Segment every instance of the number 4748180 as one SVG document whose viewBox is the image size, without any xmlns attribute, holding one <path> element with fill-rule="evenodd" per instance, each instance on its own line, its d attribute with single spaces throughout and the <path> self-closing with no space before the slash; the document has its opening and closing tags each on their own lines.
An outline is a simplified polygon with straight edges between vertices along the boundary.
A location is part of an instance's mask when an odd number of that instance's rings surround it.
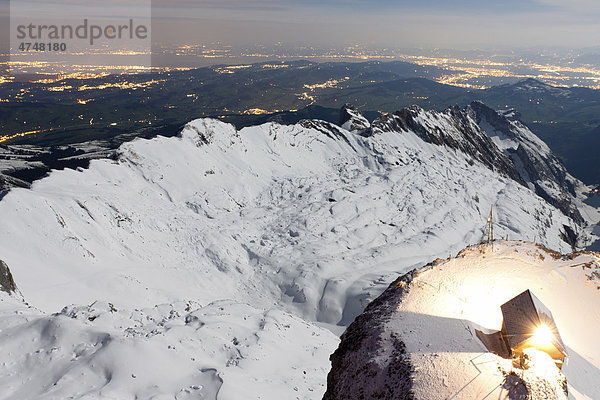
<svg viewBox="0 0 600 400">
<path fill-rule="evenodd" d="M 57 43 L 59 42 L 54 43 L 50 42 L 46 43 L 42 42 L 21 42 L 18 48 L 21 51 L 50 51 L 63 52 L 67 50 L 67 46 L 66 43 Z"/>
</svg>

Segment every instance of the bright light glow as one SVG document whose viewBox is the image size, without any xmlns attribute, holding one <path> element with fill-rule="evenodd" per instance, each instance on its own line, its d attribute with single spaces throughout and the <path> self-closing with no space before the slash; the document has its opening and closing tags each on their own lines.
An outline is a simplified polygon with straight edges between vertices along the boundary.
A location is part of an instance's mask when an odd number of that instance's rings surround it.
<svg viewBox="0 0 600 400">
<path fill-rule="evenodd" d="M 551 330 L 547 325 L 543 324 L 539 326 L 538 326 L 534 332 L 533 337 L 534 342 L 537 344 L 547 344 L 547 345 L 551 344 L 554 338 L 554 336 Z"/>
<path fill-rule="evenodd" d="M 560 375 L 560 372 L 552 358 L 545 352 L 532 348 L 530 348 L 525 350 L 526 359 L 524 367 L 523 376 L 524 380 L 533 382 L 535 381 L 544 380 L 549 385 L 554 386 L 555 393 L 560 393 L 562 390 L 560 385 L 563 380 Z"/>
</svg>

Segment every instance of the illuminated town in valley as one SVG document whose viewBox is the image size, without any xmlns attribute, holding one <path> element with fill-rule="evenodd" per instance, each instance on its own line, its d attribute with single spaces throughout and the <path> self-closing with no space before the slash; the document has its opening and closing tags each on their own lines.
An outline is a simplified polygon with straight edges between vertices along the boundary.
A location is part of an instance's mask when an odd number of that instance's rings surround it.
<svg viewBox="0 0 600 400">
<path fill-rule="evenodd" d="M 186 45 L 171 48 L 158 46 L 153 55 L 159 61 L 154 70 L 165 70 L 223 65 L 217 71 L 231 74 L 254 63 L 272 60 L 280 61 L 304 59 L 317 62 L 336 61 L 362 62 L 369 61 L 403 61 L 422 66 L 439 68 L 445 74 L 434 78 L 437 82 L 462 87 L 481 89 L 500 84 L 528 78 L 533 78 L 554 86 L 578 86 L 599 89 L 600 85 L 600 67 L 590 63 L 578 62 L 579 55 L 568 53 L 564 55 L 541 51 L 536 55 L 521 56 L 516 54 L 509 54 L 485 52 L 468 56 L 460 55 L 459 51 L 443 50 L 406 50 L 386 48 L 374 49 L 363 46 L 350 46 L 338 48 L 288 47 L 278 44 L 272 46 L 256 45 L 251 47 L 237 48 L 219 43 Z M 13 73 L 41 75 L 35 81 L 45 83 L 73 78 L 78 79 L 98 78 L 113 73 L 143 73 L 152 68 L 141 65 L 132 65 L 128 62 L 123 65 L 79 64 L 72 62 L 79 54 L 68 54 L 64 55 L 69 62 L 30 61 L 30 54 L 13 55 L 7 66 Z M 149 53 L 122 50 L 116 51 L 104 50 L 92 54 L 98 57 L 104 55 L 128 57 L 151 57 Z M 285 64 L 266 64 L 263 68 L 285 68 Z M 0 75 L 0 83 L 11 81 L 10 77 Z"/>
</svg>

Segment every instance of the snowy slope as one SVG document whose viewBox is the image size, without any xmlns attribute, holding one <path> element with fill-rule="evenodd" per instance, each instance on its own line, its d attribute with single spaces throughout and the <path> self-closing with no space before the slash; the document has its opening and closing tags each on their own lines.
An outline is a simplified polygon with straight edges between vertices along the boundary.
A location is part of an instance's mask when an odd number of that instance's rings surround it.
<svg viewBox="0 0 600 400">
<path fill-rule="evenodd" d="M 139 139 L 123 145 L 114 159 L 93 161 L 87 170 L 64 170 L 35 183 L 31 190 L 14 189 L 0 201 L 0 258 L 9 266 L 22 295 L 33 308 L 12 310 L 15 305 L 6 299 L 6 318 L 0 318 L 0 339 L 16 360 L 36 360 L 40 374 L 59 370 L 59 374 L 41 378 L 28 361 L 15 361 L 4 367 L 13 375 L 6 391 L 18 399 L 22 389 L 56 398 L 88 389 L 89 397 L 150 397 L 142 391 L 148 382 L 156 382 L 151 390 L 171 397 L 197 378 L 208 393 L 219 391 L 219 398 L 233 398 L 240 375 L 248 380 L 243 393 L 263 393 L 264 398 L 319 398 L 324 390 L 327 355 L 335 349 L 338 335 L 395 276 L 438 257 L 445 257 L 479 240 L 491 205 L 497 216 L 496 236 L 534 240 L 565 252 L 570 248 L 559 239 L 559 230 L 573 221 L 530 189 L 500 171 L 492 169 L 485 160 L 443 143 L 429 143 L 417 132 L 379 129 L 374 135 L 348 131 L 321 121 L 307 121 L 291 126 L 268 124 L 239 131 L 219 121 L 206 119 L 190 122 L 178 138 Z M 90 374 L 90 382 L 75 379 L 68 361 L 75 345 L 105 346 L 99 335 L 113 337 L 97 362 L 93 350 L 74 365 Z M 165 357 L 175 363 L 191 353 L 199 354 L 180 375 L 164 372 L 157 376 L 147 369 Z M 111 304 L 118 312 L 102 307 L 102 316 L 90 321 L 85 311 L 90 304 Z M 185 321 L 191 312 L 211 321 L 201 330 Z M 244 343 L 240 364 L 231 363 L 234 338 Z M 139 363 L 125 349 L 138 344 L 145 354 Z M 146 378 L 135 385 L 127 378 L 138 366 Z M 273 321 L 263 340 L 254 340 L 263 333 L 262 320 Z M 60 392 L 52 394 L 53 380 L 61 377 Z M 36 341 L 11 342 L 15 333 Z M 169 345 L 188 350 L 186 354 L 169 352 Z M 290 354 L 274 364 L 269 357 Z M 47 331 L 47 324 L 69 327 Z M 180 305 L 190 303 L 191 309 L 182 311 Z M 299 365 L 311 365 L 304 375 Z M 260 370 L 275 371 L 262 378 Z M 265 382 L 275 389 L 265 391 Z M 165 329 L 171 323 L 178 328 Z"/>
<path fill-rule="evenodd" d="M 329 377 L 327 399 L 349 398 L 343 394 L 353 389 L 354 382 L 360 382 L 368 398 L 370 393 L 385 393 L 381 398 L 402 398 L 410 392 L 418 399 L 533 398 L 537 399 L 566 398 L 560 387 L 551 387 L 552 379 L 543 380 L 534 371 L 521 369 L 510 361 L 488 352 L 475 334 L 475 330 L 499 330 L 502 323 L 501 305 L 528 288 L 552 311 L 569 356 L 562 370 L 567 379 L 570 398 L 595 399 L 600 395 L 600 351 L 597 344 L 597 333 L 600 327 L 600 253 L 581 254 L 573 258 L 564 258 L 533 243 L 513 242 L 497 242 L 493 250 L 485 245 L 468 248 L 454 258 L 438 261 L 398 279 L 349 329 L 333 359 L 333 367 Z M 398 370 L 410 371 L 399 380 L 400 374 L 387 374 L 391 364 Z M 549 376 L 554 379 L 558 371 L 550 360 Z"/>
<path fill-rule="evenodd" d="M 105 302 L 96 302 L 89 306 L 68 306 L 56 314 L 45 315 L 0 294 L 0 319 L 3 328 L 0 334 L 0 352 L 4 355 L 0 370 L 0 399 L 59 399 L 74 398 L 97 399 L 217 399 L 242 399 L 289 398 L 312 399 L 320 396 L 323 391 L 329 353 L 337 341 L 333 334 L 278 310 L 259 311 L 247 305 L 224 300 L 201 307 L 193 302 L 158 305 L 152 308 L 125 310 Z"/>
</svg>

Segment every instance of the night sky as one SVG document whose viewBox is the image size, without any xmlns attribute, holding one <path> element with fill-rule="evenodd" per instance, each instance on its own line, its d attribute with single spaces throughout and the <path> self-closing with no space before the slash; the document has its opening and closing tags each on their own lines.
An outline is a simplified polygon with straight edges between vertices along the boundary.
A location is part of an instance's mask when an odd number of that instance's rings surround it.
<svg viewBox="0 0 600 400">
<path fill-rule="evenodd" d="M 459 0 L 455 1 L 433 0 L 394 1 L 390 0 L 355 0 L 351 1 L 331 0 L 320 1 L 268 0 L 251 1 L 245 0 L 224 0 L 204 1 L 182 0 L 155 0 L 154 15 L 162 17 L 163 21 L 179 20 L 179 29 L 169 35 L 162 24 L 158 24 L 156 32 L 176 40 L 184 40 L 187 33 L 200 35 L 204 38 L 241 44 L 279 40 L 285 43 L 327 45 L 352 44 L 416 47 L 482 48 L 504 46 L 508 47 L 549 46 L 584 47 L 598 45 L 600 36 L 600 2 L 596 0 Z"/>
<path fill-rule="evenodd" d="M 355 44 L 383 46 L 471 49 L 553 46 L 572 48 L 597 46 L 600 38 L 600 2 L 596 0 L 458 0 L 454 1 L 434 0 L 349 0 L 154 0 L 103 0 L 106 16 L 121 15 L 123 10 L 147 9 L 152 3 L 153 37 L 169 44 L 191 44 L 201 42 L 208 43 L 218 41 L 236 45 L 283 43 L 293 45 L 333 46 Z M 37 0 L 11 0 L 22 9 L 39 9 L 50 3 L 55 10 L 72 8 L 75 3 L 80 8 L 85 2 L 70 0 L 65 1 Z M 0 13 L 2 4 L 7 4 L 7 0 L 0 0 Z"/>
</svg>

